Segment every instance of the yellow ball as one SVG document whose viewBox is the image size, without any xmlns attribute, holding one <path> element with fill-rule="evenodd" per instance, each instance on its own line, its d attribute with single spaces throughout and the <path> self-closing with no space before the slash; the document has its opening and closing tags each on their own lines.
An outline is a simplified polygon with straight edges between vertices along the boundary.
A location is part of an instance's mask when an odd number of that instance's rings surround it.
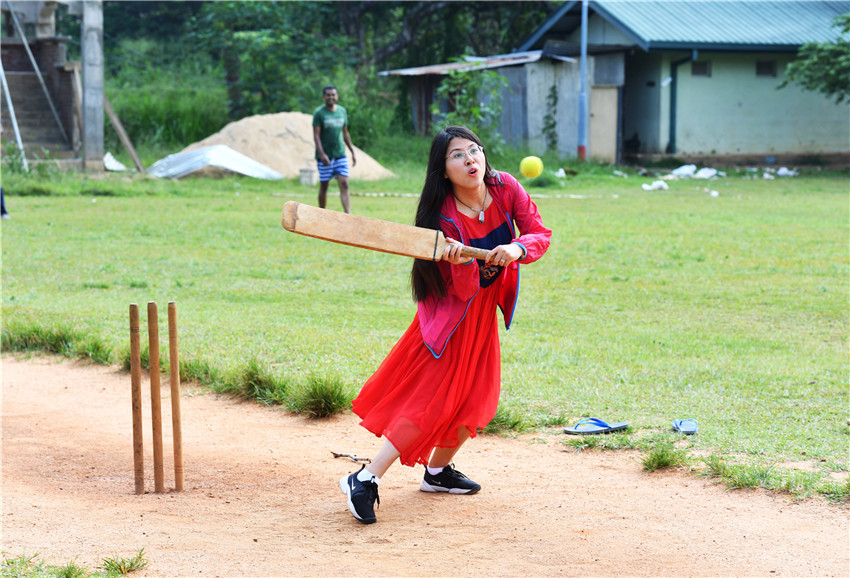
<svg viewBox="0 0 850 578">
<path fill-rule="evenodd" d="M 543 164 L 541 158 L 534 156 L 528 156 L 521 161 L 520 166 L 520 171 L 525 177 L 534 178 L 540 175 L 543 170 Z"/>
</svg>

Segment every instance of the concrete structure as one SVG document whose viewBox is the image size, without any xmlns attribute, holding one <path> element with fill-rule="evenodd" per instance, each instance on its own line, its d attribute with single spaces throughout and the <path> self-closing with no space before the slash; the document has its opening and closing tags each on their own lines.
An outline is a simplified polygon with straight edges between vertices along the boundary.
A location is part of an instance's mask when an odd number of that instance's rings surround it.
<svg viewBox="0 0 850 578">
<path fill-rule="evenodd" d="M 623 2 L 601 0 L 589 2 L 588 42 L 597 46 L 620 47 L 623 56 L 624 76 L 619 125 L 624 138 L 621 149 L 626 156 L 668 154 L 680 156 L 791 156 L 850 154 L 850 106 L 846 103 L 838 104 L 818 93 L 808 92 L 792 85 L 779 90 L 787 66 L 805 42 L 828 42 L 838 37 L 838 29 L 831 27 L 834 16 L 850 11 L 850 2 L 787 1 L 779 2 L 740 0 L 733 2 L 707 0 Z M 572 43 L 578 42 L 580 2 L 566 2 L 519 50 L 527 50 L 556 41 Z"/>
<path fill-rule="evenodd" d="M 27 2 L 2 0 L 1 5 L 5 24 L 2 41 L 2 61 L 27 158 L 35 161 L 48 159 L 69 166 L 81 166 L 84 159 L 86 169 L 103 170 L 103 133 L 104 129 L 103 88 L 103 29 L 102 6 L 100 0 L 80 2 L 67 1 L 70 13 L 83 17 L 83 63 L 65 61 L 67 38 L 55 35 L 55 12 L 58 1 Z M 14 141 L 7 103 L 4 98 L 0 110 L 3 126 L 2 141 Z M 11 15 L 13 11 L 24 33 L 22 37 Z M 38 73 L 29 57 L 29 52 L 34 57 Z"/>
<path fill-rule="evenodd" d="M 839 33 L 832 25 L 834 16 L 850 10 L 849 1 L 675 0 L 598 0 L 588 2 L 587 55 L 589 109 L 586 120 L 589 130 L 587 157 L 611 163 L 644 156 L 673 155 L 680 157 L 781 157 L 822 156 L 846 158 L 850 152 L 850 104 L 838 104 L 818 93 L 808 92 L 792 85 L 779 90 L 787 66 L 803 43 L 833 41 Z M 501 97 L 504 110 L 499 130 L 507 143 L 539 152 L 553 147 L 563 156 L 575 156 L 578 147 L 580 74 L 581 1 L 567 1 L 514 53 L 472 60 L 465 67 L 495 68 L 509 82 Z M 430 109 L 442 77 L 459 64 L 454 63 L 388 71 L 379 74 L 409 76 L 414 128 L 421 135 L 433 131 Z"/>
<path fill-rule="evenodd" d="M 103 171 L 104 139 L 104 84 L 103 61 L 103 17 L 101 0 L 83 0 L 82 43 L 82 87 L 83 165 L 88 170 Z"/>
</svg>

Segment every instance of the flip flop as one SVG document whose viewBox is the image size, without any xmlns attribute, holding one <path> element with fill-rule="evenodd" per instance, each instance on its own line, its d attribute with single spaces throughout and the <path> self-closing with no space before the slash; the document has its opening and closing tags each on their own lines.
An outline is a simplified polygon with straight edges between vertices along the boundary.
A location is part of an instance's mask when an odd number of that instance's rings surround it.
<svg viewBox="0 0 850 578">
<path fill-rule="evenodd" d="M 613 424 L 609 424 L 602 420 L 595 418 L 585 418 L 580 421 L 573 427 L 568 427 L 564 429 L 564 433 L 576 435 L 584 435 L 601 434 L 624 430 L 629 426 L 628 422 L 618 422 Z"/>
<path fill-rule="evenodd" d="M 697 433 L 698 427 L 697 419 L 689 418 L 687 419 L 675 419 L 672 423 L 672 427 L 673 431 L 682 433 L 686 435 L 692 435 Z"/>
</svg>

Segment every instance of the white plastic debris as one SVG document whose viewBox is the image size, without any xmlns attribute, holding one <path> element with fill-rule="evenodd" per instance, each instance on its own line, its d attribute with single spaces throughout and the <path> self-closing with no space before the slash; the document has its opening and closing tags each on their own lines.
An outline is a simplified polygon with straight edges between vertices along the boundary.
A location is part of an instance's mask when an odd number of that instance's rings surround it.
<svg viewBox="0 0 850 578">
<path fill-rule="evenodd" d="M 265 165 L 238 152 L 226 145 L 215 145 L 186 152 L 170 155 L 158 161 L 149 167 L 147 172 L 153 176 L 164 178 L 181 178 L 208 166 L 213 166 L 248 176 L 268 180 L 278 180 L 284 178 L 283 175 Z"/>
<path fill-rule="evenodd" d="M 711 190 L 709 194 L 712 197 L 717 197 L 719 196 L 719 192 L 715 190 Z"/>
<path fill-rule="evenodd" d="M 564 169 L 563 168 L 559 168 L 559 170 L 555 173 L 556 177 L 561 178 L 566 178 L 566 173 Z"/>
<path fill-rule="evenodd" d="M 796 176 L 799 174 L 797 170 L 788 169 L 787 167 L 780 167 L 776 172 L 777 177 L 778 176 Z"/>
<path fill-rule="evenodd" d="M 696 165 L 690 164 L 681 166 L 671 171 L 671 174 L 678 177 L 688 177 L 693 176 L 697 169 Z"/>
<path fill-rule="evenodd" d="M 668 190 L 669 188 L 668 184 L 664 181 L 660 180 L 656 180 L 651 184 L 645 184 L 647 183 L 642 184 L 642 188 L 646 191 L 659 190 Z"/>
<path fill-rule="evenodd" d="M 698 170 L 693 176 L 694 178 L 705 179 L 709 179 L 716 176 L 718 173 L 717 169 L 706 167 Z"/>
<path fill-rule="evenodd" d="M 126 166 L 116 159 L 110 152 L 106 152 L 103 158 L 104 168 L 108 171 L 120 172 L 128 170 Z"/>
<path fill-rule="evenodd" d="M 629 175 L 623 172 L 618 170 L 614 170 L 613 173 L 616 176 L 624 178 L 628 178 L 630 176 Z"/>
</svg>

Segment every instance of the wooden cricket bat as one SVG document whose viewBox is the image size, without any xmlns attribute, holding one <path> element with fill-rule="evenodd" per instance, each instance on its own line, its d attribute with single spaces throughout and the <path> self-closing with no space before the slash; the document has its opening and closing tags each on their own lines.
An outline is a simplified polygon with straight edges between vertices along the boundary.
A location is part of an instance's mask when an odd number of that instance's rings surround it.
<svg viewBox="0 0 850 578">
<path fill-rule="evenodd" d="M 448 243 L 441 231 L 418 227 L 318 208 L 293 201 L 287 201 L 283 208 L 282 225 L 286 230 L 303 235 L 347 245 L 426 260 L 439 261 Z M 463 245 L 462 255 L 485 260 L 489 251 Z"/>
</svg>

